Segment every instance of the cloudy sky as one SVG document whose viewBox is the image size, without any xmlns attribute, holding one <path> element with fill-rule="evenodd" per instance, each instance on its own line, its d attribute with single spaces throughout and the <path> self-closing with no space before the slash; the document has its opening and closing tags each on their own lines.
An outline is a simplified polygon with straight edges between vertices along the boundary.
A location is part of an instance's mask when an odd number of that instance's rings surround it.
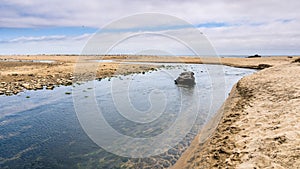
<svg viewBox="0 0 300 169">
<path fill-rule="evenodd" d="M 151 0 L 143 1 L 134 0 L 130 1 L 120 0 L 109 1 L 99 0 L 87 0 L 83 1 L 75 0 L 53 0 L 49 1 L 31 0 L 22 1 L 18 0 L 0 0 L 0 54 L 55 54 L 59 53 L 80 54 L 88 41 L 100 29 L 117 22 L 122 18 L 137 14 L 146 13 L 160 13 L 170 15 L 183 20 L 189 23 L 196 29 L 202 32 L 209 40 L 214 47 L 217 53 L 221 55 L 245 55 L 257 53 L 267 55 L 287 55 L 300 54 L 300 14 L 299 10 L 300 6 L 300 1 L 296 0 L 223 0 L 215 0 L 211 1 L 205 0 Z M 136 42 L 139 50 L 155 50 L 157 47 L 149 47 L 157 37 L 153 37 L 150 41 L 148 36 L 138 36 L 135 41 L 133 38 L 125 42 L 135 44 Z M 146 27 L 150 27 L 149 22 L 145 23 L 141 20 L 135 20 L 136 24 L 122 24 L 121 27 L 127 26 L 127 31 L 132 34 L 136 33 L 134 27 L 142 25 Z M 152 18 L 153 25 L 160 22 L 165 30 L 158 30 L 161 32 L 165 32 L 172 27 L 165 24 L 169 21 L 159 22 L 160 16 Z M 124 45 L 120 45 L 121 50 L 115 50 L 116 53 L 130 53 L 129 47 L 133 45 Z M 157 49 L 170 53 L 165 48 L 177 46 L 171 44 L 170 40 L 165 41 L 157 39 L 156 41 L 167 44 L 164 49 Z M 188 36 L 193 37 L 188 30 L 184 30 L 184 27 L 175 27 L 180 29 L 180 34 L 184 33 Z M 118 32 L 111 31 L 111 36 L 118 36 Z M 186 54 L 183 52 L 176 53 L 176 50 L 171 50 L 173 54 Z M 200 39 L 189 39 L 194 42 Z M 135 53 L 140 52 L 135 48 Z M 146 41 L 149 43 L 140 44 Z"/>
</svg>

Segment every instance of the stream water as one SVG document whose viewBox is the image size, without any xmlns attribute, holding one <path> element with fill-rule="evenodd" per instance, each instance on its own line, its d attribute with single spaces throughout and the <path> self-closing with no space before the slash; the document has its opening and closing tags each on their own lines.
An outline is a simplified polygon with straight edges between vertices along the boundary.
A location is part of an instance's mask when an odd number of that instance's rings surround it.
<svg viewBox="0 0 300 169">
<path fill-rule="evenodd" d="M 171 64 L 159 70 L 142 74 L 135 74 L 103 79 L 99 81 L 92 81 L 79 85 L 57 87 L 53 90 L 27 91 L 14 96 L 0 96 L 0 168 L 18 169 L 23 168 L 117 168 L 132 166 L 136 168 L 163 168 L 168 167 L 175 163 L 182 153 L 186 149 L 205 121 L 214 114 L 210 113 L 218 110 L 225 98 L 213 105 L 211 78 L 207 69 L 210 67 L 224 69 L 224 74 L 216 75 L 224 78 L 225 96 L 229 93 L 233 85 L 244 76 L 254 73 L 256 70 L 243 69 L 217 65 L 209 65 L 191 64 L 183 65 Z M 197 106 L 197 115 L 188 132 L 179 142 L 167 151 L 161 154 L 146 158 L 136 158 L 122 157 L 109 152 L 100 147 L 85 133 L 80 124 L 75 111 L 72 94 L 84 101 L 93 97 L 106 120 L 114 130 L 131 137 L 144 137 L 149 138 L 162 133 L 173 125 L 181 109 Z M 118 110 L 127 106 L 128 102 L 115 99 L 127 96 L 132 106 L 139 112 L 146 112 L 150 110 L 161 111 L 154 106 L 164 102 L 164 108 L 158 118 L 145 124 L 130 121 L 120 114 Z M 192 88 L 180 87 L 174 84 L 174 79 L 182 72 L 187 70 L 194 71 L 196 80 L 196 86 Z M 91 111 L 87 101 L 86 105 L 80 105 L 86 111 Z M 190 100 L 196 100 L 196 105 Z M 76 87 L 81 90 L 74 91 Z M 164 100 L 158 100 L 163 96 Z"/>
</svg>

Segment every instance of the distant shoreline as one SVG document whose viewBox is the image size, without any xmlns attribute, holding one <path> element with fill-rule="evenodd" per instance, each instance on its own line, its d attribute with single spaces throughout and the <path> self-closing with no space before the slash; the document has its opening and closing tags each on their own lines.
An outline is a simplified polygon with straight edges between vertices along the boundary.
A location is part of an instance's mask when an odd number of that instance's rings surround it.
<svg viewBox="0 0 300 169">
<path fill-rule="evenodd" d="M 159 63 L 164 64 L 171 63 L 194 64 L 212 64 L 225 65 L 234 67 L 256 69 L 262 69 L 286 63 L 289 63 L 299 57 L 289 57 L 285 56 L 279 57 L 243 58 L 227 58 L 205 57 L 185 57 L 187 56 L 173 57 L 122 55 L 90 56 L 86 55 L 80 56 L 76 56 L 62 55 L 58 56 L 46 55 L 32 55 L 16 56 L 0 56 L 0 69 L 1 73 L 0 80 L 0 95 L 13 95 L 25 90 L 53 89 L 57 85 L 72 85 L 77 80 L 83 80 L 78 78 L 83 77 L 89 79 L 98 79 L 115 76 L 116 75 L 123 75 L 135 73 L 142 73 L 148 71 L 155 70 L 161 66 L 153 63 Z M 80 72 L 74 72 L 79 65 L 83 68 Z M 101 64 L 97 62 L 101 60 Z"/>
</svg>

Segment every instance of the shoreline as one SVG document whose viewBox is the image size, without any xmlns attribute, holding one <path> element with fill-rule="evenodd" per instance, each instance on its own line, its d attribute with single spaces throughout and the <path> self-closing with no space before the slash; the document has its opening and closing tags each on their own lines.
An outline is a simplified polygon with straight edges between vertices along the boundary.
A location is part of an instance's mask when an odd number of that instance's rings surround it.
<svg viewBox="0 0 300 169">
<path fill-rule="evenodd" d="M 300 164 L 300 149 L 299 145 L 300 135 L 299 131 L 300 127 L 300 117 L 299 113 L 300 97 L 300 80 L 300 63 L 290 63 L 275 66 L 271 68 L 260 71 L 252 75 L 242 78 L 233 88 L 222 107 L 211 121 L 206 124 L 205 126 L 195 138 L 189 148 L 184 153 L 172 168 L 237 168 L 297 168 Z M 207 140 L 202 140 L 208 136 Z"/>
<path fill-rule="evenodd" d="M 289 63 L 299 57 L 289 57 L 285 56 L 279 57 L 245 58 L 225 58 L 183 57 L 170 57 L 148 56 L 110 56 L 80 56 L 60 55 L 56 56 L 50 55 L 28 55 L 22 56 L 16 55 L 2 56 L 0 58 L 0 95 L 12 95 L 17 94 L 25 90 L 39 90 L 45 88 L 51 90 L 58 85 L 71 85 L 77 81 L 83 80 L 77 77 L 82 77 L 86 79 L 100 79 L 110 77 L 117 75 L 125 75 L 135 73 L 143 73 L 149 71 L 153 71 L 160 67 L 156 63 L 160 63 L 164 64 L 171 63 L 194 64 L 214 64 L 223 65 L 241 68 L 262 69 L 286 63 Z M 82 71 L 73 72 L 80 66 L 82 66 Z M 95 62 L 95 60 L 99 60 L 102 62 Z M 147 64 L 140 64 L 142 63 L 149 63 Z"/>
</svg>

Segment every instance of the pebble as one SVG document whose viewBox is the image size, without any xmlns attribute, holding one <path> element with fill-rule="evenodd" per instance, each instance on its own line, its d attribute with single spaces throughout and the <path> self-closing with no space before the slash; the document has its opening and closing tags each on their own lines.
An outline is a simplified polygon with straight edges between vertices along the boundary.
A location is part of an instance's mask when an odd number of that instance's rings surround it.
<svg viewBox="0 0 300 169">
<path fill-rule="evenodd" d="M 46 89 L 49 90 L 53 90 L 55 88 L 52 84 L 51 86 L 47 86 Z"/>
<path fill-rule="evenodd" d="M 21 86 L 28 90 L 30 89 L 30 84 L 27 83 L 23 83 Z"/>
</svg>

